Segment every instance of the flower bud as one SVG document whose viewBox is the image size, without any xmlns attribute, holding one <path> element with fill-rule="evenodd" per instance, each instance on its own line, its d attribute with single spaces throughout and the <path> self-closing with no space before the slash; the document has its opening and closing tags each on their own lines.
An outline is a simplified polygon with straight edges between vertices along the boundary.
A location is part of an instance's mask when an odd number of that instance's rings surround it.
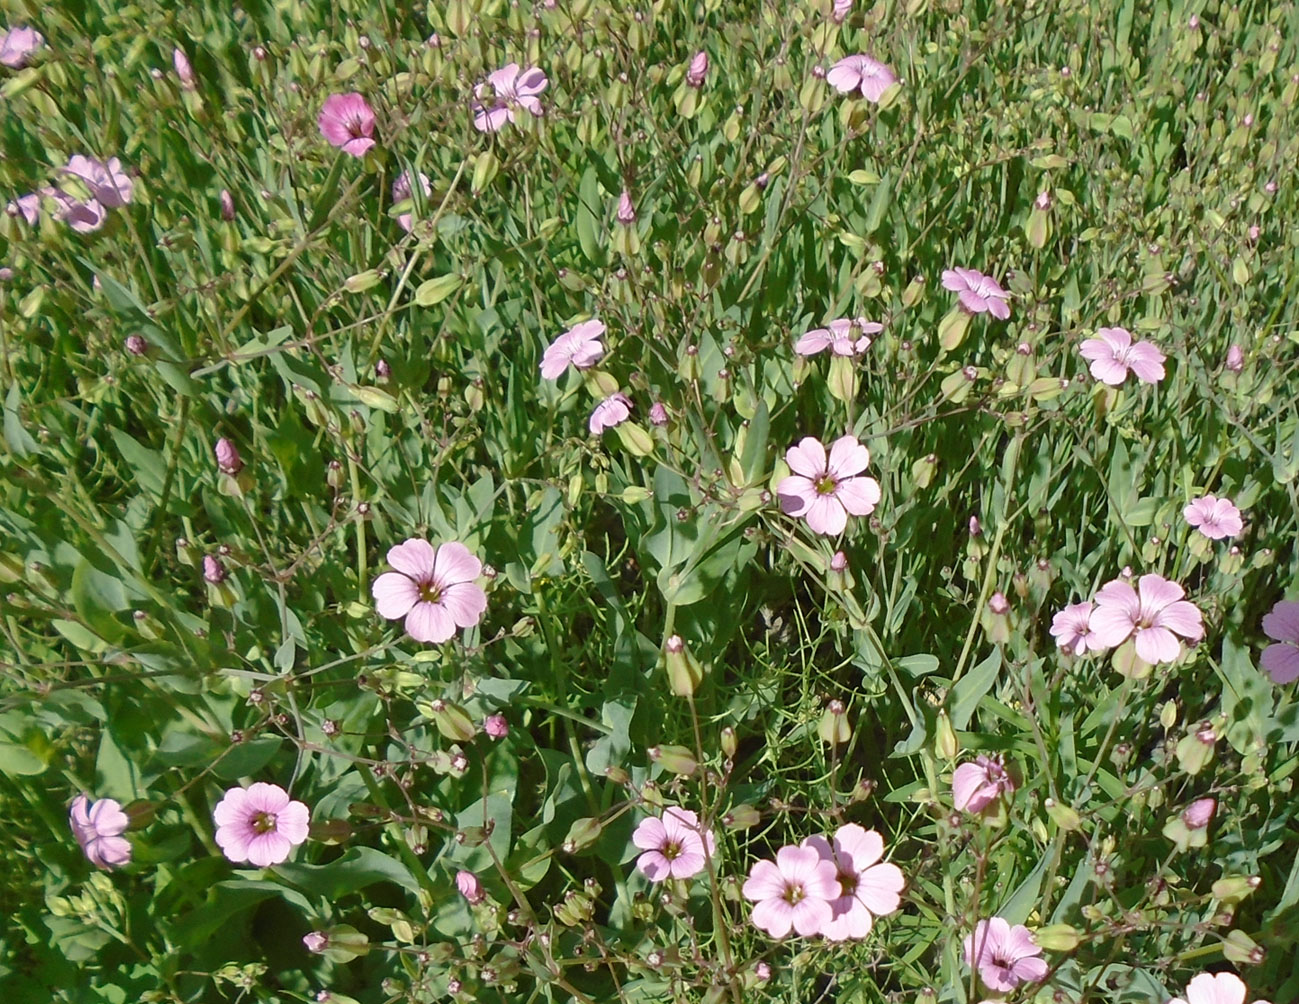
<svg viewBox="0 0 1299 1004">
<path fill-rule="evenodd" d="M 1244 367 L 1244 356 L 1242 347 L 1238 344 L 1233 343 L 1228 350 L 1224 364 L 1225 369 L 1233 373 L 1241 373 Z"/>
<path fill-rule="evenodd" d="M 660 401 L 656 401 L 651 407 L 649 413 L 649 420 L 652 425 L 660 427 L 667 425 L 669 421 L 669 417 L 665 405 Z"/>
<path fill-rule="evenodd" d="M 846 706 L 838 699 L 829 701 L 818 725 L 818 735 L 823 741 L 832 746 L 836 746 L 847 742 L 851 737 L 852 732 L 850 724 L 847 719 Z"/>
<path fill-rule="evenodd" d="M 832 572 L 840 573 L 844 572 L 848 566 L 848 560 L 846 555 L 842 550 L 838 550 L 832 556 L 829 566 Z"/>
<path fill-rule="evenodd" d="M 1059 951 L 1066 952 L 1073 951 L 1080 943 L 1080 936 L 1077 930 L 1069 924 L 1053 924 L 1036 929 L 1033 933 L 1033 941 L 1040 947 L 1049 951 Z"/>
<path fill-rule="evenodd" d="M 472 719 L 464 708 L 441 699 L 419 705 L 420 712 L 431 718 L 437 729 L 445 738 L 457 742 L 467 742 L 473 738 L 476 732 Z"/>
<path fill-rule="evenodd" d="M 309 952 L 318 954 L 323 953 L 328 944 L 328 937 L 324 932 L 318 931 L 312 931 L 303 937 L 303 943 Z"/>
<path fill-rule="evenodd" d="M 488 715 L 484 721 L 483 726 L 483 730 L 491 739 L 496 740 L 503 738 L 508 734 L 508 722 L 504 715 L 500 714 Z"/>
<path fill-rule="evenodd" d="M 625 226 L 635 223 L 637 216 L 631 197 L 628 191 L 625 188 L 620 195 L 616 215 L 617 222 Z"/>
<path fill-rule="evenodd" d="M 684 776 L 690 776 L 694 774 L 698 767 L 697 761 L 691 752 L 685 747 L 673 745 L 652 746 L 647 751 L 651 761 L 659 763 L 666 769 L 672 773 Z"/>
<path fill-rule="evenodd" d="M 243 469 L 244 464 L 234 443 L 227 438 L 222 437 L 215 443 L 214 452 L 218 468 L 223 474 L 236 475 Z"/>
<path fill-rule="evenodd" d="M 1236 930 L 1230 932 L 1223 940 L 1222 948 L 1224 957 L 1229 961 L 1236 963 L 1256 965 L 1262 963 L 1265 953 L 1244 931 Z"/>
<path fill-rule="evenodd" d="M 594 844 L 601 834 L 603 829 L 603 824 L 598 817 L 583 817 L 576 820 L 570 827 L 563 845 L 564 853 L 573 854 Z"/>
<path fill-rule="evenodd" d="M 133 334 L 128 336 L 125 342 L 125 348 L 131 354 L 137 356 L 143 356 L 147 354 L 149 346 L 147 341 L 140 334 Z"/>
<path fill-rule="evenodd" d="M 701 87 L 706 77 L 709 67 L 709 61 L 707 53 L 701 49 L 692 59 L 687 70 L 686 81 L 693 88 Z"/>
<path fill-rule="evenodd" d="M 188 57 L 182 49 L 176 47 L 173 51 L 173 66 L 177 76 L 185 90 L 194 90 L 196 83 L 195 76 Z"/>
<path fill-rule="evenodd" d="M 1202 829 L 1208 825 L 1212 818 L 1216 809 L 1216 801 L 1211 796 L 1193 801 L 1182 813 L 1182 819 L 1190 829 Z"/>
<path fill-rule="evenodd" d="M 721 818 L 724 826 L 729 829 L 736 830 L 747 829 L 757 825 L 761 820 L 761 815 L 755 807 L 746 803 L 742 803 L 735 806 Z"/>
<path fill-rule="evenodd" d="M 682 638 L 678 635 L 673 635 L 667 641 L 665 647 L 665 657 L 670 689 L 675 696 L 691 696 L 702 681 L 702 668 L 687 648 Z"/>
<path fill-rule="evenodd" d="M 937 716 L 937 724 L 935 744 L 935 752 L 941 759 L 952 760 L 959 754 L 960 746 L 958 738 L 945 709 L 940 709 Z"/>
<path fill-rule="evenodd" d="M 215 585 L 222 583 L 226 578 L 226 571 L 218 558 L 212 555 L 205 555 L 202 560 L 204 580 Z"/>
<path fill-rule="evenodd" d="M 474 873 L 463 869 L 458 871 L 455 879 L 457 887 L 462 896 L 472 905 L 482 902 L 487 897 L 481 882 Z"/>
<path fill-rule="evenodd" d="M 222 219 L 228 222 L 234 220 L 236 213 L 234 201 L 231 193 L 226 189 L 222 189 L 219 196 L 220 206 L 220 212 Z"/>
<path fill-rule="evenodd" d="M 737 751 L 737 739 L 735 729 L 730 726 L 726 726 L 721 731 L 721 748 L 724 755 L 727 759 L 733 759 Z"/>
<path fill-rule="evenodd" d="M 1189 774 L 1196 775 L 1214 760 L 1216 735 L 1213 729 L 1209 727 L 1200 729 L 1183 737 L 1177 744 L 1176 753 L 1180 767 Z"/>
<path fill-rule="evenodd" d="M 1044 806 L 1050 819 L 1062 830 L 1071 831 L 1079 829 L 1081 825 L 1081 818 L 1078 812 L 1069 806 L 1059 804 L 1048 797 L 1044 802 Z"/>
<path fill-rule="evenodd" d="M 1258 875 L 1248 877 L 1224 877 L 1214 882 L 1212 886 L 1212 895 L 1217 899 L 1226 903 L 1232 903 L 1239 902 L 1253 893 L 1261 884 L 1261 879 Z"/>
</svg>

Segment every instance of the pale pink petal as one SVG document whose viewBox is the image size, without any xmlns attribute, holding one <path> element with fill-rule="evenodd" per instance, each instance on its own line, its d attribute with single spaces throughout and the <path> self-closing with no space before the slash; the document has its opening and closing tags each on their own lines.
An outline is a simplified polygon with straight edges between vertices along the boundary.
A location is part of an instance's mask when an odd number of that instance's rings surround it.
<svg viewBox="0 0 1299 1004">
<path fill-rule="evenodd" d="M 215 823 L 221 828 L 233 826 L 247 816 L 247 793 L 245 789 L 237 787 L 228 790 L 214 809 L 213 816 Z"/>
<path fill-rule="evenodd" d="M 987 310 L 996 318 L 1002 320 L 1008 319 L 1010 315 L 1010 309 L 1007 303 L 1003 300 L 999 298 L 989 298 L 987 302 Z"/>
<path fill-rule="evenodd" d="M 479 105 L 474 117 L 474 127 L 481 132 L 499 132 L 506 123 L 512 123 L 514 119 L 513 111 L 506 104 L 499 104 L 490 109 Z"/>
<path fill-rule="evenodd" d="M 548 85 L 548 80 L 544 72 L 536 67 L 531 67 L 520 74 L 515 84 L 515 91 L 521 100 L 535 96 L 543 92 Z"/>
<path fill-rule="evenodd" d="M 883 839 L 877 831 L 866 829 L 857 824 L 846 824 L 838 829 L 834 834 L 835 849 L 840 856 L 847 856 L 854 871 L 863 871 L 880 860 L 884 852 Z"/>
<path fill-rule="evenodd" d="M 93 826 L 97 834 L 102 837 L 117 836 L 127 829 L 130 819 L 114 799 L 99 799 L 91 809 L 88 815 L 88 820 Z"/>
<path fill-rule="evenodd" d="M 706 866 L 706 860 L 702 851 L 684 850 L 671 862 L 671 872 L 673 877 L 677 879 L 688 879 L 702 872 Z"/>
<path fill-rule="evenodd" d="M 828 472 L 837 480 L 857 475 L 869 465 L 870 457 L 868 449 L 859 443 L 855 437 L 849 435 L 838 438 L 831 446 L 828 461 Z"/>
<path fill-rule="evenodd" d="M 273 830 L 265 833 L 258 834 L 248 841 L 246 853 L 248 862 L 258 867 L 265 867 L 284 862 L 288 858 L 293 846 L 285 836 L 277 831 Z"/>
<path fill-rule="evenodd" d="M 785 879 L 777 865 L 769 860 L 761 860 L 755 863 L 742 888 L 743 897 L 752 901 L 777 899 L 783 894 L 785 887 Z"/>
<path fill-rule="evenodd" d="M 787 902 L 779 898 L 773 897 L 763 899 L 755 905 L 751 913 L 751 920 L 754 925 L 774 938 L 784 938 L 789 932 L 793 924 L 793 907 Z"/>
<path fill-rule="evenodd" d="M 955 292 L 959 292 L 968 288 L 968 284 L 958 270 L 943 270 L 942 277 L 942 284 L 946 290 Z"/>
<path fill-rule="evenodd" d="M 905 886 L 905 878 L 898 867 L 889 863 L 880 863 L 866 869 L 860 876 L 855 896 L 874 915 L 881 916 L 894 912 L 900 906 L 900 895 Z"/>
<path fill-rule="evenodd" d="M 862 73 L 856 57 L 850 56 L 839 61 L 828 70 L 825 77 L 827 83 L 842 93 L 847 93 L 858 88 L 862 82 Z"/>
<path fill-rule="evenodd" d="M 441 587 L 457 583 L 470 582 L 477 578 L 482 572 L 482 563 L 463 543 L 452 541 L 443 544 L 436 549 L 431 578 Z"/>
<path fill-rule="evenodd" d="M 820 933 L 822 929 L 831 919 L 831 909 L 827 900 L 809 897 L 792 906 L 792 924 L 796 932 L 802 936 L 812 936 Z"/>
<path fill-rule="evenodd" d="M 1175 635 L 1164 627 L 1151 627 L 1137 630 L 1135 641 L 1136 654 L 1144 661 L 1152 665 L 1174 661 L 1181 652 L 1181 646 Z"/>
<path fill-rule="evenodd" d="M 967 289 L 961 291 L 958 295 L 959 300 L 966 310 L 972 313 L 980 313 L 989 310 L 989 300 L 972 290 Z"/>
<path fill-rule="evenodd" d="M 1197 642 L 1205 635 L 1201 612 L 1189 601 L 1178 601 L 1163 609 L 1154 620 L 1153 624 L 1170 630 L 1192 642 Z"/>
<path fill-rule="evenodd" d="M 1185 592 L 1181 586 L 1156 574 L 1147 574 L 1140 577 L 1138 584 L 1140 607 L 1144 613 L 1153 613 L 1184 598 Z"/>
<path fill-rule="evenodd" d="M 1164 362 L 1166 357 L 1154 346 L 1149 343 L 1141 342 L 1131 346 L 1127 353 L 1126 359 L 1129 366 L 1139 380 L 1148 383 L 1156 383 L 1164 378 L 1165 374 Z"/>
<path fill-rule="evenodd" d="M 804 515 L 811 504 L 818 496 L 814 484 L 806 477 L 798 475 L 790 475 L 777 484 L 777 494 L 782 510 L 789 515 L 798 516 Z"/>
<path fill-rule="evenodd" d="M 1112 356 L 1120 356 L 1131 345 L 1132 339 L 1130 332 L 1120 327 L 1104 327 L 1097 330 L 1097 335 L 1104 343 L 1110 347 Z"/>
<path fill-rule="evenodd" d="M 442 605 L 429 602 L 419 602 L 407 614 L 404 624 L 406 632 L 417 641 L 429 643 L 440 643 L 448 640 L 455 634 L 456 626 L 451 614 Z"/>
<path fill-rule="evenodd" d="M 856 516 L 865 516 L 874 511 L 881 498 L 881 490 L 877 481 L 869 477 L 855 477 L 839 483 L 834 496 L 847 512 Z"/>
<path fill-rule="evenodd" d="M 1089 625 L 1098 646 L 1102 648 L 1118 647 L 1132 635 L 1136 622 L 1133 616 L 1121 608 L 1113 606 L 1098 606 L 1092 613 Z"/>
<path fill-rule="evenodd" d="M 427 540 L 412 538 L 390 548 L 387 554 L 387 561 L 395 569 L 419 581 L 430 582 L 433 577 L 436 551 Z"/>
<path fill-rule="evenodd" d="M 255 782 L 246 789 L 246 808 L 254 812 L 262 812 L 276 814 L 287 806 L 291 800 L 289 795 L 284 789 L 277 785 L 264 782 Z"/>
<path fill-rule="evenodd" d="M 487 598 L 485 592 L 476 583 L 456 583 L 443 589 L 440 601 L 459 629 L 471 627 L 479 622 L 487 606 Z"/>
<path fill-rule="evenodd" d="M 662 821 L 658 817 L 649 816 L 642 820 L 633 832 L 632 839 L 634 846 L 643 850 L 661 849 L 668 839 L 666 829 Z"/>
<path fill-rule="evenodd" d="M 346 142 L 339 148 L 344 152 L 356 157 L 360 157 L 370 149 L 377 145 L 374 139 L 367 137 L 357 137 Z"/>
<path fill-rule="evenodd" d="M 1048 972 L 1049 968 L 1045 960 L 1036 956 L 1018 959 L 1011 967 L 1011 973 L 1019 982 L 1036 982 L 1044 979 Z"/>
<path fill-rule="evenodd" d="M 1246 993 L 1246 987 L 1239 977 L 1230 973 L 1220 973 L 1216 974 L 1202 973 L 1191 980 L 1187 987 L 1187 997 L 1189 1004 L 1244 1004 Z"/>
<path fill-rule="evenodd" d="M 637 860 L 637 868 L 653 882 L 660 882 L 669 877 L 671 872 L 671 863 L 658 849 L 651 849 L 640 855 Z"/>
<path fill-rule="evenodd" d="M 301 844 L 307 839 L 310 823 L 310 811 L 304 803 L 296 801 L 290 801 L 288 805 L 276 813 L 276 830 L 294 845 Z"/>
<path fill-rule="evenodd" d="M 372 594 L 376 602 L 376 609 L 380 616 L 389 619 L 403 618 L 420 599 L 420 586 L 407 576 L 398 572 L 387 572 L 378 576 L 372 585 Z"/>
<path fill-rule="evenodd" d="M 1119 609 L 1129 616 L 1134 622 L 1139 618 L 1141 605 L 1136 590 L 1128 583 L 1120 579 L 1114 579 L 1102 586 L 1096 594 L 1095 599 L 1098 608 L 1105 607 Z"/>
<path fill-rule="evenodd" d="M 823 445 L 814 437 L 805 437 L 795 446 L 789 448 L 786 453 L 786 462 L 792 471 L 805 477 L 815 479 L 824 476 L 827 471 L 827 457 Z"/>
<path fill-rule="evenodd" d="M 830 347 L 835 339 L 827 329 L 814 329 L 807 332 L 796 342 L 794 348 L 796 353 L 803 356 L 810 356 L 821 352 Z"/>
<path fill-rule="evenodd" d="M 817 495 L 809 505 L 805 517 L 809 527 L 815 532 L 832 536 L 842 533 L 847 524 L 847 514 L 844 507 L 834 495 Z"/>
<path fill-rule="evenodd" d="M 978 813 L 992 798 L 982 799 L 978 796 L 988 783 L 987 771 L 977 763 L 966 763 L 957 767 L 953 776 L 953 804 L 959 810 L 966 810 Z"/>
</svg>

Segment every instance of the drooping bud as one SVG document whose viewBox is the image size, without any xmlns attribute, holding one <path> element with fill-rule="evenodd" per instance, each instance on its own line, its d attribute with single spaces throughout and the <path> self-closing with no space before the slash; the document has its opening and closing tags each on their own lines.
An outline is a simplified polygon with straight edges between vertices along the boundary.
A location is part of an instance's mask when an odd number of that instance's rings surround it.
<svg viewBox="0 0 1299 1004">
<path fill-rule="evenodd" d="M 1233 343 L 1229 348 L 1226 357 L 1224 365 L 1227 370 L 1233 373 L 1241 373 L 1244 367 L 1244 356 L 1242 347 L 1238 344 Z"/>
<path fill-rule="evenodd" d="M 844 572 L 848 566 L 848 560 L 846 555 L 842 550 L 838 550 L 832 556 L 830 562 L 830 568 L 833 572 L 840 573 Z"/>
<path fill-rule="evenodd" d="M 1211 891 L 1213 896 L 1219 900 L 1228 903 L 1238 902 L 1249 896 L 1263 883 L 1259 876 L 1240 877 L 1234 876 L 1221 878 L 1213 883 Z"/>
<path fill-rule="evenodd" d="M 761 815 L 755 807 L 746 803 L 742 803 L 735 806 L 721 818 L 724 826 L 729 829 L 736 830 L 747 829 L 757 825 L 761 820 Z"/>
<path fill-rule="evenodd" d="M 133 334 L 128 336 L 125 342 L 125 348 L 131 354 L 137 356 L 143 356 L 147 354 L 149 346 L 147 341 L 140 334 Z"/>
<path fill-rule="evenodd" d="M 183 88 L 187 90 L 194 90 L 196 83 L 196 79 L 188 57 L 182 49 L 176 47 L 173 51 L 173 66 Z"/>
<path fill-rule="evenodd" d="M 1069 924 L 1053 924 L 1036 929 L 1033 934 L 1033 940 L 1038 946 L 1049 951 L 1071 952 L 1080 944 L 1080 936 L 1077 930 Z"/>
<path fill-rule="evenodd" d="M 737 739 L 735 729 L 730 726 L 726 726 L 721 731 L 721 748 L 724 755 L 727 759 L 733 759 L 737 751 Z"/>
<path fill-rule="evenodd" d="M 651 746 L 647 752 L 651 761 L 659 763 L 666 769 L 672 773 L 684 776 L 692 776 L 698 768 L 698 763 L 694 756 L 689 749 L 676 745 Z"/>
<path fill-rule="evenodd" d="M 223 474 L 236 475 L 243 469 L 244 464 L 234 443 L 227 438 L 221 437 L 215 445 L 214 452 L 218 468 Z"/>
<path fill-rule="evenodd" d="M 649 413 L 649 420 L 652 425 L 660 427 L 668 424 L 669 418 L 665 405 L 660 401 L 656 401 L 651 407 Z"/>
<path fill-rule="evenodd" d="M 1216 800 L 1211 797 L 1194 800 L 1182 813 L 1182 819 L 1190 829 L 1204 829 L 1212 819 L 1216 809 Z"/>
<path fill-rule="evenodd" d="M 456 881 L 457 888 L 463 897 L 472 905 L 482 902 L 486 898 L 486 893 L 479 878 L 472 872 L 462 869 L 457 872 Z"/>
<path fill-rule="evenodd" d="M 472 719 L 464 708 L 441 699 L 436 699 L 428 703 L 418 705 L 418 709 L 424 714 L 431 718 L 439 732 L 446 738 L 456 742 L 467 742 L 473 738 L 476 732 Z"/>
<path fill-rule="evenodd" d="M 700 88 L 705 80 L 709 67 L 709 60 L 706 51 L 700 50 L 692 59 L 687 71 L 686 80 L 690 87 Z"/>
<path fill-rule="evenodd" d="M 629 192 L 625 188 L 620 195 L 616 215 L 617 222 L 624 225 L 629 225 L 635 222 L 637 218 L 636 211 Z"/>
</svg>

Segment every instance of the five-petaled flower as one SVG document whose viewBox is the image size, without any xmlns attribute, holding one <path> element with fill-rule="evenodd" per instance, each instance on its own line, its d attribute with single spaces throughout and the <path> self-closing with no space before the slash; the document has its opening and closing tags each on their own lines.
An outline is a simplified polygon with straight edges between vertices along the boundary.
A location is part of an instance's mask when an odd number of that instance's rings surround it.
<svg viewBox="0 0 1299 1004">
<path fill-rule="evenodd" d="M 1007 992 L 1026 982 L 1036 982 L 1044 979 L 1048 971 L 1047 963 L 1040 957 L 1041 949 L 1035 942 L 1030 931 L 1022 925 L 1011 925 L 1002 917 L 994 917 L 989 920 L 979 921 L 974 932 L 964 939 L 964 954 L 967 965 L 977 968 L 984 983 L 989 989 L 999 992 Z"/>
<path fill-rule="evenodd" d="M 377 143 L 373 138 L 375 123 L 375 114 L 362 95 L 355 92 L 330 95 L 324 103 L 318 118 L 318 124 L 321 134 L 330 144 L 355 157 L 361 157 Z"/>
<path fill-rule="evenodd" d="M 601 338 L 607 328 L 599 319 L 591 319 L 577 324 L 556 338 L 545 350 L 540 367 L 541 375 L 544 379 L 555 380 L 571 365 L 579 370 L 589 368 L 602 358 L 604 349 Z"/>
<path fill-rule="evenodd" d="M 1009 295 L 995 280 L 976 270 L 958 267 L 942 272 L 942 281 L 944 288 L 957 293 L 961 307 L 970 315 L 987 312 L 1004 321 L 1011 314 L 1007 302 Z"/>
<path fill-rule="evenodd" d="M 818 935 L 833 918 L 832 902 L 841 898 L 841 890 L 834 862 L 821 857 L 816 849 L 806 846 L 785 846 L 779 850 L 774 861 L 762 860 L 756 862 L 742 888 L 744 897 L 755 903 L 751 916 L 753 924 L 774 938 L 783 938 L 792 930 L 803 936 Z"/>
<path fill-rule="evenodd" d="M 484 591 L 475 581 L 482 572 L 482 563 L 462 543 L 451 541 L 435 547 L 425 540 L 412 538 L 390 548 L 387 555 L 388 563 L 396 570 L 379 575 L 371 586 L 378 613 L 388 619 L 404 619 L 405 630 L 415 641 L 438 643 L 448 641 L 459 628 L 468 628 L 478 623 L 486 609 L 487 599 Z"/>
<path fill-rule="evenodd" d="M 857 90 L 870 102 L 878 103 L 886 90 L 897 82 L 897 77 L 888 66 L 865 54 L 848 55 L 836 63 L 826 72 L 826 81 L 839 92 L 846 93 Z"/>
<path fill-rule="evenodd" d="M 597 404 L 590 416 L 588 424 L 590 433 L 594 435 L 599 435 L 607 429 L 612 428 L 627 420 L 630 415 L 632 404 L 631 400 L 623 392 L 616 392 Z"/>
<path fill-rule="evenodd" d="M 247 862 L 257 867 L 264 867 L 285 862 L 293 847 L 304 842 L 308 836 L 310 811 L 304 803 L 292 800 L 287 792 L 277 785 L 257 781 L 247 788 L 231 787 L 212 812 L 217 827 L 215 840 L 229 860 L 236 863 Z"/>
<path fill-rule="evenodd" d="M 872 336 L 883 330 L 883 324 L 859 318 L 842 318 L 830 321 L 825 328 L 808 330 L 795 344 L 795 352 L 805 357 L 830 349 L 834 355 L 843 356 L 862 355 L 872 343 Z"/>
<path fill-rule="evenodd" d="M 891 863 L 882 862 L 884 847 L 882 837 L 874 830 L 867 830 L 856 824 L 847 824 L 837 829 L 832 841 L 822 836 L 812 836 L 803 841 L 803 846 L 814 848 L 822 858 L 834 864 L 842 895 L 830 902 L 831 918 L 822 927 L 820 933 L 832 941 L 864 938 L 872 929 L 874 918 L 891 913 L 898 909 L 905 880 L 901 870 Z"/>
<path fill-rule="evenodd" d="M 412 200 L 414 195 L 410 171 L 404 171 L 394 180 L 391 191 L 394 204 L 399 204 Z M 397 216 L 398 225 L 406 232 L 410 232 L 413 224 L 413 211 L 406 211 Z M 418 175 L 423 198 L 428 199 L 433 195 L 430 180 L 422 171 Z"/>
<path fill-rule="evenodd" d="M 813 437 L 806 437 L 786 451 L 786 462 L 793 473 L 781 480 L 776 489 L 781 507 L 788 515 L 805 518 L 810 529 L 820 534 L 837 535 L 845 529 L 848 515 L 867 516 L 873 511 L 881 498 L 881 490 L 877 480 L 861 475 L 870 462 L 870 453 L 854 436 L 846 435 L 832 443 L 828 456 L 822 443 Z"/>
<path fill-rule="evenodd" d="M 1079 351 L 1084 358 L 1090 361 L 1089 369 L 1094 378 L 1108 385 L 1117 386 L 1123 383 L 1130 371 L 1142 382 L 1154 384 L 1165 377 L 1164 354 L 1150 342 L 1134 342 L 1130 332 L 1120 327 L 1098 328 L 1097 337 L 1085 340 L 1081 343 Z"/>
<path fill-rule="evenodd" d="M 70 158 L 62 172 L 79 179 L 86 185 L 91 197 L 106 209 L 119 208 L 131 202 L 133 193 L 133 182 L 123 168 L 119 158 L 113 157 L 105 162 L 78 153 Z"/>
<path fill-rule="evenodd" d="M 1067 606 L 1054 615 L 1050 631 L 1058 646 L 1076 656 L 1080 656 L 1089 650 L 1097 650 L 1106 647 L 1099 640 L 1090 625 L 1093 604 L 1090 600 Z"/>
<path fill-rule="evenodd" d="M 637 868 L 653 882 L 660 882 L 669 879 L 688 879 L 702 872 L 707 867 L 707 859 L 716 853 L 715 839 L 712 833 L 701 828 L 696 812 L 676 807 L 668 807 L 661 818 L 650 816 L 640 822 L 633 834 L 632 843 L 644 852 L 637 858 Z"/>
<path fill-rule="evenodd" d="M 1006 769 L 1002 755 L 990 756 L 978 753 L 974 762 L 962 764 L 954 772 L 952 784 L 954 805 L 957 809 L 976 814 L 980 813 L 1004 793 L 1012 793 L 1016 787 L 1014 779 Z"/>
<path fill-rule="evenodd" d="M 488 75 L 486 83 L 475 86 L 473 107 L 475 128 L 482 132 L 497 132 L 506 124 L 515 122 L 515 107 L 523 108 L 536 117 L 544 113 L 538 96 L 547 88 L 548 80 L 543 71 L 536 67 L 521 69 L 517 63 L 510 63 Z"/>
<path fill-rule="evenodd" d="M 44 37 L 29 25 L 11 28 L 0 34 L 0 65 L 15 69 L 19 69 L 25 66 L 33 53 L 43 45 Z"/>
<path fill-rule="evenodd" d="M 131 857 L 131 844 L 121 835 L 129 826 L 129 819 L 118 801 L 111 798 L 102 798 L 91 804 L 85 794 L 79 794 L 70 805 L 69 820 L 73 834 L 86 857 L 96 867 L 107 869 L 119 867 L 129 862 Z"/>
<path fill-rule="evenodd" d="M 1264 633 L 1275 642 L 1265 648 L 1260 659 L 1261 664 L 1274 683 L 1280 685 L 1290 683 L 1299 678 L 1299 601 L 1280 601 L 1263 617 L 1262 628 Z"/>
<path fill-rule="evenodd" d="M 1204 632 L 1201 612 L 1192 604 L 1184 599 L 1185 593 L 1181 586 L 1154 573 L 1140 576 L 1137 589 L 1121 579 L 1112 580 L 1098 591 L 1090 621 L 1091 630 L 1104 648 L 1117 646 L 1134 637 L 1137 656 L 1150 665 L 1175 661 L 1181 651 L 1180 636 L 1192 643 L 1200 642 Z"/>
<path fill-rule="evenodd" d="M 1219 498 L 1210 493 L 1194 500 L 1183 509 L 1183 514 L 1188 524 L 1210 539 L 1221 539 L 1239 535 L 1243 529 L 1243 520 L 1239 509 L 1227 498 Z"/>
</svg>

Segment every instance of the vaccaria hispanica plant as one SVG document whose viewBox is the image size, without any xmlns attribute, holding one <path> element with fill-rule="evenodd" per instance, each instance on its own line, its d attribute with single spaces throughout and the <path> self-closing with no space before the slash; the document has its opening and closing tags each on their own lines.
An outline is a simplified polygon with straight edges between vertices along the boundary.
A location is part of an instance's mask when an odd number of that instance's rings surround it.
<svg viewBox="0 0 1299 1004">
<path fill-rule="evenodd" d="M 1293 4 L 692 3 L 437 1 L 430 4 L 108 5 L 96 1 L 0 14 L 0 404 L 0 806 L 6 827 L 0 981 L 21 1000 L 653 1002 L 1228 1004 L 1299 999 L 1291 932 L 1299 899 L 1295 814 L 1299 429 L 1294 387 L 1296 9 Z"/>
</svg>

